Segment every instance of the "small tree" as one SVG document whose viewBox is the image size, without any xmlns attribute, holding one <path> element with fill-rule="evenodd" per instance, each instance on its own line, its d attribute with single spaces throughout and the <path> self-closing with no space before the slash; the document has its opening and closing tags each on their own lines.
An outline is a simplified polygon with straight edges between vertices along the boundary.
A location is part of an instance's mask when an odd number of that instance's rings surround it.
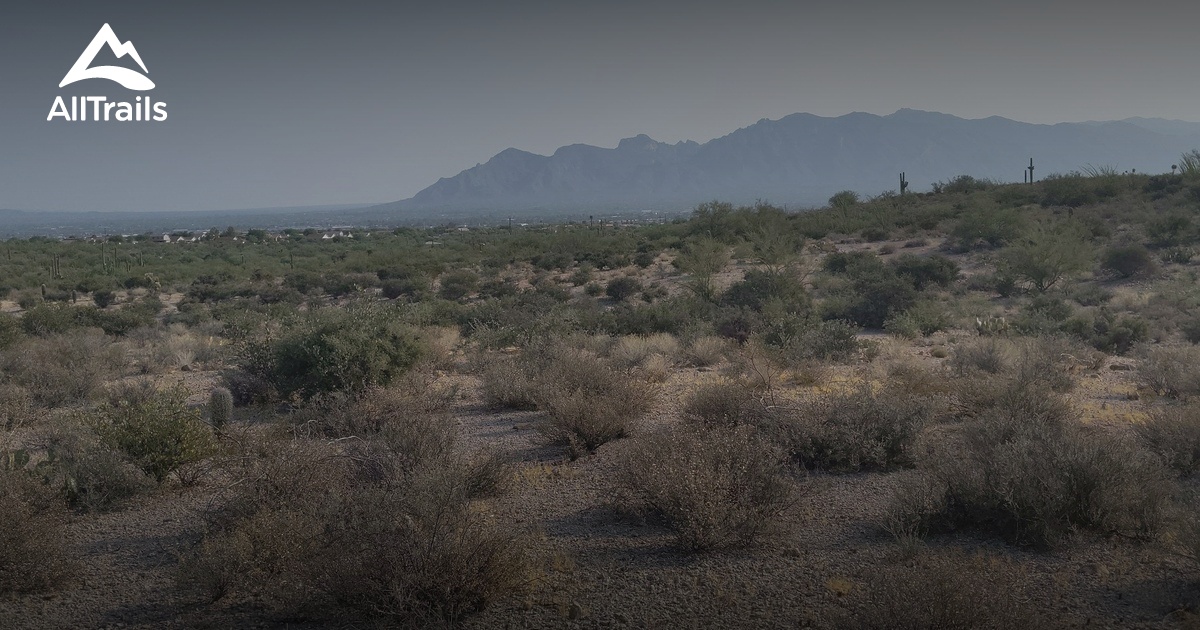
<svg viewBox="0 0 1200 630">
<path fill-rule="evenodd" d="M 1026 281 L 1035 291 L 1044 292 L 1063 280 L 1090 268 L 1094 259 L 1094 251 L 1090 242 L 1074 226 L 1061 225 L 1052 227 L 1038 226 L 1026 234 L 1025 238 L 1003 252 L 1000 267 L 1020 281 Z"/>
<path fill-rule="evenodd" d="M 692 276 L 691 289 L 701 297 L 712 302 L 715 295 L 715 286 L 713 282 L 713 276 L 725 269 L 730 259 L 728 247 L 713 238 L 703 237 L 690 241 L 675 260 L 676 267 Z"/>
</svg>

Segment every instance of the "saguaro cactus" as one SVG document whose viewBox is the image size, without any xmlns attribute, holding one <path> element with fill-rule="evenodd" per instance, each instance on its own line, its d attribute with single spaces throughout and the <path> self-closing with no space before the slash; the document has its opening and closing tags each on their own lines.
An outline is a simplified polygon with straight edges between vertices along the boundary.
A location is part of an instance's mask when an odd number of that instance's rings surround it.
<svg viewBox="0 0 1200 630">
<path fill-rule="evenodd" d="M 233 409 L 233 399 L 231 393 L 227 388 L 221 387 L 217 387 L 210 393 L 209 406 L 209 411 L 210 421 L 214 429 L 218 431 L 222 429 L 229 421 L 231 417 Z"/>
</svg>

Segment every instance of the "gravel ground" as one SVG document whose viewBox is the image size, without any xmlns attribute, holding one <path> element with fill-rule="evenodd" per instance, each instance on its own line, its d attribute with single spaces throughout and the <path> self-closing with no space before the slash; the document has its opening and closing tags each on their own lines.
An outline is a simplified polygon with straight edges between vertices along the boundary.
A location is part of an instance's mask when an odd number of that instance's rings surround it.
<svg viewBox="0 0 1200 630">
<path fill-rule="evenodd" d="M 911 556 L 879 531 L 878 523 L 893 490 L 906 474 L 795 475 L 796 500 L 786 533 L 754 549 L 688 557 L 672 549 L 669 531 L 628 520 L 611 507 L 615 469 L 630 440 L 608 443 L 593 455 L 573 462 L 539 441 L 533 412 L 492 413 L 482 405 L 474 377 L 456 376 L 463 388 L 455 410 L 465 447 L 490 449 L 506 454 L 521 471 L 514 489 L 486 506 L 501 520 L 536 533 L 534 543 L 553 568 L 533 593 L 498 603 L 465 623 L 467 628 L 839 628 L 862 602 L 862 594 L 881 567 L 911 563 Z M 274 618 L 251 604 L 213 608 L 186 599 L 173 587 L 176 556 L 198 532 L 200 511 L 221 484 L 214 477 L 194 488 L 167 488 L 109 514 L 74 516 L 68 528 L 69 541 L 81 558 L 78 573 L 67 587 L 53 594 L 0 598 L 0 628 L 306 628 L 323 626 Z M 1192 611 L 1200 609 L 1194 565 L 1155 546 L 1120 540 L 1083 539 L 1056 552 L 1023 551 L 963 535 L 931 541 L 930 548 L 986 549 L 1013 559 L 1025 570 L 1026 595 L 1043 616 L 1037 627 L 1138 628 L 1197 628 L 1200 620 Z M 1089 416 L 1118 431 L 1138 409 L 1131 372 L 1105 367 L 1083 378 L 1074 396 Z M 696 382 L 716 376 L 712 371 L 680 370 L 661 386 L 660 407 L 638 432 L 677 421 L 679 400 Z M 189 384 L 208 383 L 208 375 L 188 374 Z"/>
</svg>

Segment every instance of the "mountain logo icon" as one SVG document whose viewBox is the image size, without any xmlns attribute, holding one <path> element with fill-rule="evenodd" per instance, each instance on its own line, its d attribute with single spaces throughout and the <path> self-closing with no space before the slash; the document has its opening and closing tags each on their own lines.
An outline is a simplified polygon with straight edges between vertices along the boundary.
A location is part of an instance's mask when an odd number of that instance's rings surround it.
<svg viewBox="0 0 1200 630">
<path fill-rule="evenodd" d="M 131 69 L 117 66 L 91 66 L 96 56 L 106 44 L 118 59 L 128 55 L 141 67 L 143 72 L 148 74 L 148 71 L 132 42 L 121 42 L 109 24 L 105 23 L 98 32 L 84 51 L 59 84 L 60 88 L 79 81 L 90 79 L 107 79 L 115 82 L 130 90 L 141 91 L 151 90 L 156 86 L 148 77 Z"/>
</svg>

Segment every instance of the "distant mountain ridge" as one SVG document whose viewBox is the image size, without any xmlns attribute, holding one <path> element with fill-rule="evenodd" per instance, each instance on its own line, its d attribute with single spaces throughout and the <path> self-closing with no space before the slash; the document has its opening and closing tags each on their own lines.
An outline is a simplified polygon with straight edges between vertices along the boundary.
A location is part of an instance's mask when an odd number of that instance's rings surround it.
<svg viewBox="0 0 1200 630">
<path fill-rule="evenodd" d="M 1088 165 L 1111 166 L 1123 171 L 1167 172 L 1181 153 L 1200 146 L 1200 123 L 1141 118 L 1113 121 L 1047 125 L 1024 123 L 998 117 L 966 119 L 940 113 L 903 109 L 885 117 L 861 112 L 828 118 L 800 112 L 777 120 L 764 120 L 701 144 L 690 140 L 668 145 L 644 135 L 623 139 L 612 149 L 580 144 L 565 146 L 546 156 L 510 148 L 479 165 L 438 181 L 409 199 L 370 209 L 409 215 L 426 212 L 466 211 L 493 212 L 539 210 L 680 209 L 712 198 L 744 203 L 762 199 L 781 204 L 818 205 L 839 190 L 851 189 L 867 195 L 896 189 L 901 171 L 918 191 L 961 174 L 1019 182 L 1031 156 L 1038 176 L 1081 169 Z"/>
</svg>

